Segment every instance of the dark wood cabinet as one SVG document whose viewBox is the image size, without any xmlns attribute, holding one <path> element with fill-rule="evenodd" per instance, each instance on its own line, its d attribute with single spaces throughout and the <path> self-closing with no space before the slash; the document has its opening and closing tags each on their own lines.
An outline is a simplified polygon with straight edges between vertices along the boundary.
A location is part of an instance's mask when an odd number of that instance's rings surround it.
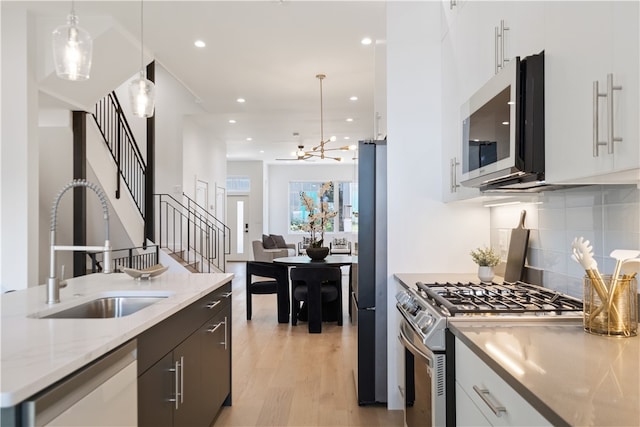
<svg viewBox="0 0 640 427">
<path fill-rule="evenodd" d="M 231 402 L 231 284 L 230 282 L 138 336 L 138 426 L 209 426 L 223 405 Z"/>
<path fill-rule="evenodd" d="M 173 354 L 168 354 L 159 361 L 143 374 L 138 376 L 138 426 L 150 426 L 165 427 L 173 425 L 173 410 L 175 403 L 170 401 L 172 397 L 173 383 L 174 374 L 171 372 L 174 366 L 173 359 Z"/>
<path fill-rule="evenodd" d="M 231 404 L 231 343 L 230 324 L 231 318 L 229 309 L 225 309 L 208 324 L 204 328 L 203 340 L 202 381 L 202 388 L 204 419 L 213 419 L 221 406 Z"/>
</svg>

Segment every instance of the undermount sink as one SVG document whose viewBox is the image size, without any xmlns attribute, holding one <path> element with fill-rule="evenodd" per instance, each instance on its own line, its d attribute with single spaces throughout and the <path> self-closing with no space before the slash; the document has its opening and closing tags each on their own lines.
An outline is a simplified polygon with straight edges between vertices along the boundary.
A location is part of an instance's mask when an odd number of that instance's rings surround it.
<svg viewBox="0 0 640 427">
<path fill-rule="evenodd" d="M 59 311 L 50 314 L 46 314 L 38 317 L 45 319 L 50 319 L 54 318 L 61 319 L 68 319 L 72 318 L 76 319 L 85 318 L 115 318 L 127 316 L 140 310 L 167 297 L 168 296 L 114 296 L 110 297 L 103 297 L 96 299 Z"/>
</svg>

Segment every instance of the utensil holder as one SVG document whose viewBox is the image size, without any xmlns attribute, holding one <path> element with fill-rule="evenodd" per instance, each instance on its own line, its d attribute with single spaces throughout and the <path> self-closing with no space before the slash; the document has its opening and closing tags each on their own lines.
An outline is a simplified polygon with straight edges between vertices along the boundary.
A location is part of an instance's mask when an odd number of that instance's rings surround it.
<svg viewBox="0 0 640 427">
<path fill-rule="evenodd" d="M 602 283 L 598 286 L 594 285 L 593 280 L 588 277 L 584 277 L 584 292 L 583 309 L 584 317 L 583 322 L 585 331 L 593 334 L 610 336 L 629 337 L 637 335 L 638 322 L 637 303 L 637 279 L 626 276 L 619 276 L 614 284 L 612 275 L 602 275 Z M 603 295 L 603 290 L 606 290 L 606 295 Z"/>
</svg>

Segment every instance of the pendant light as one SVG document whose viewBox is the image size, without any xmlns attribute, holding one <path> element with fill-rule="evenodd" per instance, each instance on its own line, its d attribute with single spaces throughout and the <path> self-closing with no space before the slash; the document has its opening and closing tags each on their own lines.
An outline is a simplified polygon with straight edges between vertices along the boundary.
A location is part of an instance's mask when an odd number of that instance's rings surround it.
<svg viewBox="0 0 640 427">
<path fill-rule="evenodd" d="M 333 151 L 337 150 L 342 151 L 355 150 L 356 146 L 345 146 L 334 148 L 325 148 L 325 144 L 336 141 L 335 135 L 326 140 L 324 139 L 323 122 L 324 115 L 323 114 L 323 94 L 322 81 L 326 78 L 326 74 L 317 74 L 316 77 L 320 83 L 320 134 L 321 136 L 319 145 L 313 147 L 310 153 L 307 153 L 308 156 L 320 157 L 322 159 L 326 158 L 335 160 L 340 162 L 343 161 L 343 157 L 336 157 L 325 154 L 328 151 Z"/>
<path fill-rule="evenodd" d="M 139 77 L 131 81 L 129 85 L 129 92 L 133 115 L 142 118 L 152 117 L 154 113 L 155 91 L 155 87 L 154 83 L 147 79 L 144 65 L 143 20 L 143 1 L 141 0 L 140 4 L 141 40 L 141 67 Z"/>
<path fill-rule="evenodd" d="M 88 32 L 78 26 L 79 20 L 75 13 L 73 0 L 71 6 L 71 11 L 67 18 L 67 24 L 57 27 L 52 34 L 52 40 L 54 63 L 57 76 L 61 78 L 73 81 L 83 81 L 89 79 L 92 57 L 92 40 Z"/>
</svg>

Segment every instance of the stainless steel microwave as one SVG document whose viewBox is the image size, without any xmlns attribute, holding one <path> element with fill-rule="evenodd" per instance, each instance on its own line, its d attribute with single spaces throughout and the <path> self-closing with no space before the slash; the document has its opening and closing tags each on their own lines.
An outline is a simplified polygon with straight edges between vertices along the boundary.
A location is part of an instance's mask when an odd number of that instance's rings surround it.
<svg viewBox="0 0 640 427">
<path fill-rule="evenodd" d="M 499 189 L 522 189 L 545 185 L 544 178 L 544 52 L 521 59 L 517 56 L 504 68 L 471 97 L 461 108 L 462 126 L 462 184 L 471 187 L 478 187 L 483 191 Z"/>
</svg>

